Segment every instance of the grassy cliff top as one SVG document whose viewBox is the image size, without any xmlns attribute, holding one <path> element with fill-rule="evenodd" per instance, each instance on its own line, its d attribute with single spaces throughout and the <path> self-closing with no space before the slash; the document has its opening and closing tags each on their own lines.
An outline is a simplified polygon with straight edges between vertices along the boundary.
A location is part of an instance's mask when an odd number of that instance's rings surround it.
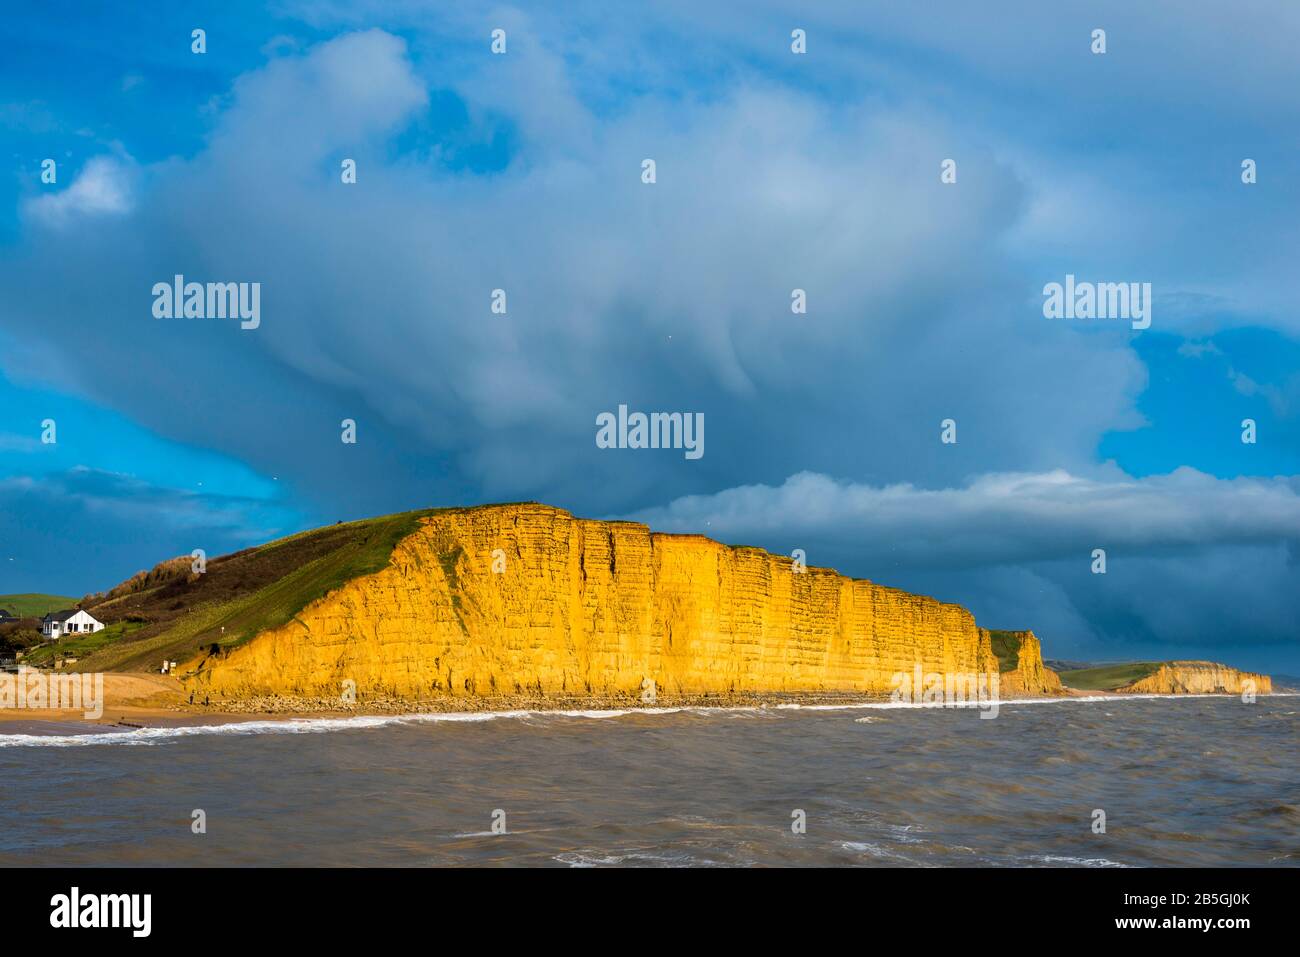
<svg viewBox="0 0 1300 957">
<path fill-rule="evenodd" d="M 1095 690 L 1110 691 L 1126 685 L 1152 674 L 1161 666 L 1162 662 L 1131 662 L 1094 667 L 1078 670 L 1060 672 L 1059 676 L 1064 686 L 1081 690 Z"/>
<path fill-rule="evenodd" d="M 73 597 L 35 593 L 0 595 L 0 608 L 11 613 L 14 617 L 41 617 L 50 612 L 60 611 L 73 607 L 79 599 Z"/>
<path fill-rule="evenodd" d="M 80 671 L 155 670 L 163 660 L 183 661 L 209 645 L 235 646 L 266 630 L 286 624 L 306 606 L 353 579 L 379 571 L 387 565 L 397 543 L 412 532 L 430 511 L 415 511 L 318 528 L 208 561 L 203 575 L 192 574 L 189 558 L 168 560 L 146 575 L 139 575 L 106 594 L 87 601 L 87 610 L 107 625 L 106 633 L 92 635 L 85 648 L 66 648 L 89 653 L 75 667 Z"/>
<path fill-rule="evenodd" d="M 1024 632 L 991 629 L 989 632 L 992 649 L 998 659 L 1000 672 L 1015 671 L 1019 663 L 1019 654 Z"/>
</svg>

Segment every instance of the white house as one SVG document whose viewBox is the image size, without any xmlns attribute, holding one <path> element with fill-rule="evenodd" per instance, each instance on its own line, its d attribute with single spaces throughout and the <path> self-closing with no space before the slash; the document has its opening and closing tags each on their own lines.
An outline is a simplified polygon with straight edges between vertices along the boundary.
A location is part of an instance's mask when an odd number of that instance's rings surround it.
<svg viewBox="0 0 1300 957">
<path fill-rule="evenodd" d="M 56 639 L 69 634 L 91 633 L 103 630 L 105 626 L 82 609 L 73 609 L 45 615 L 42 622 L 42 632 L 46 638 Z"/>
</svg>

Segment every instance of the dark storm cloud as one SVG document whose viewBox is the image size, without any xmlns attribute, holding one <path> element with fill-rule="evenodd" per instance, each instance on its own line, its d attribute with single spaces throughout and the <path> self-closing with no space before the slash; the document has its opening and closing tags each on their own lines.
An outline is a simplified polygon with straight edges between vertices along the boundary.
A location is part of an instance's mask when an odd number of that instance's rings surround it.
<svg viewBox="0 0 1300 957">
<path fill-rule="evenodd" d="M 570 99 L 527 161 L 496 177 L 471 177 L 384 153 L 384 146 L 426 103 L 402 40 L 374 30 L 334 40 L 241 79 L 204 153 L 141 169 L 122 157 L 119 191 L 76 182 L 67 191 L 112 202 L 46 197 L 29 204 L 30 244 L 5 281 L 21 291 L 6 323 L 20 337 L 82 344 L 105 363 L 90 390 L 166 435 L 229 451 L 337 508 L 379 485 L 387 498 L 452 497 L 468 487 L 484 498 L 539 496 L 608 511 L 667 496 L 823 468 L 881 479 L 942 479 L 973 470 L 1085 463 L 1103 430 L 1125 422 L 1142 370 L 1120 338 L 1078 337 L 1045 325 L 989 238 L 1010 229 L 1023 205 L 1023 186 L 987 152 L 970 152 L 960 191 L 937 184 L 946 124 L 931 114 L 853 104 L 834 106 L 774 87 L 744 84 L 717 101 L 672 104 L 650 98 L 601 123 Z M 595 415 L 618 406 L 705 413 L 710 442 L 704 460 L 603 454 L 594 444 Z M 220 323 L 151 318 L 148 289 L 178 273 L 190 279 L 261 281 L 264 322 L 255 332 Z M 932 439 L 941 418 L 958 413 L 977 440 L 944 457 Z M 341 456 L 337 422 L 356 417 L 363 441 Z M 344 156 L 359 159 L 359 184 L 340 185 L 337 165 Z M 552 81 L 559 65 L 540 51 L 524 62 Z M 657 157 L 659 183 L 639 182 L 640 159 Z M 508 316 L 488 312 L 492 289 L 508 291 Z M 808 290 L 809 315 L 790 314 L 793 288 Z M 555 123 L 574 130 L 554 147 Z"/>
</svg>

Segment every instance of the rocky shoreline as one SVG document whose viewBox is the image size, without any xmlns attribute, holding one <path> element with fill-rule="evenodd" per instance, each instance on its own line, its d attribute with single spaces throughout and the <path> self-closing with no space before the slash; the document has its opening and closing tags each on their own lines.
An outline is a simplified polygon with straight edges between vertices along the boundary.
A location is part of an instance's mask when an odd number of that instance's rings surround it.
<svg viewBox="0 0 1300 957">
<path fill-rule="evenodd" d="M 890 700 L 888 695 L 873 696 L 861 693 L 790 694 L 753 694 L 735 693 L 685 696 L 660 696 L 650 703 L 633 694 L 622 696 L 570 696 L 510 695 L 416 699 L 376 697 L 364 697 L 354 702 L 341 701 L 338 697 L 280 696 L 259 696 L 239 699 L 216 697 L 205 703 L 173 705 L 170 710 L 190 714 L 297 714 L 386 715 L 432 713 L 463 713 L 517 711 L 651 710 L 669 708 L 774 707 L 784 705 L 840 705 Z"/>
<path fill-rule="evenodd" d="M 890 695 L 859 692 L 827 692 L 823 693 L 725 693 L 677 696 L 658 695 L 653 702 L 644 700 L 638 695 L 544 695 L 445 696 L 421 699 L 363 696 L 354 702 L 345 702 L 336 697 L 288 696 L 255 696 L 244 698 L 209 697 L 207 703 L 173 705 L 171 711 L 194 714 L 285 715 L 391 715 L 429 713 L 460 713 L 522 711 L 561 711 L 652 710 L 670 708 L 720 708 L 802 706 L 840 706 L 890 701 Z M 1042 695 L 1018 694 L 999 696 L 999 701 L 1008 702 L 1023 698 L 1038 698 Z M 1068 692 L 1051 696 L 1072 696 Z"/>
</svg>

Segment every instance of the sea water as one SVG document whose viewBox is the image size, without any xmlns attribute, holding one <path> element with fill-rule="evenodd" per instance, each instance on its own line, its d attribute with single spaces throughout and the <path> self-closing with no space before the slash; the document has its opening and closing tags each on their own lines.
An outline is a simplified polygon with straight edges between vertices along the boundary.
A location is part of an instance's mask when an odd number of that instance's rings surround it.
<svg viewBox="0 0 1300 957">
<path fill-rule="evenodd" d="M 256 721 L 167 728 L 123 729 L 37 722 L 0 725 L 0 865 L 394 865 L 695 866 L 722 865 L 1031 866 L 1300 865 L 1300 698 L 1278 695 L 1248 704 L 1229 696 L 1131 696 L 1003 702 L 996 720 L 981 720 L 979 710 L 873 702 L 844 706 L 485 713 Z"/>
</svg>

